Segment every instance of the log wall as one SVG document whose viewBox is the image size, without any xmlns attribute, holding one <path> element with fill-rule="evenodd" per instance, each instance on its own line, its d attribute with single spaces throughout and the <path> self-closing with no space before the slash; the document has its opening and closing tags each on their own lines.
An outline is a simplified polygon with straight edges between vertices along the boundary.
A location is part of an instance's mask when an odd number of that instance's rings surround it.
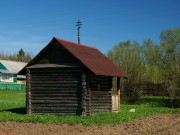
<svg viewBox="0 0 180 135">
<path fill-rule="evenodd" d="M 112 77 L 104 77 L 100 76 L 90 75 L 90 79 L 89 82 L 90 80 L 91 96 L 91 114 L 94 114 L 98 112 L 111 112 L 112 110 L 112 96 L 111 92 L 112 88 Z M 100 83 L 100 87 L 99 85 Z"/>
<path fill-rule="evenodd" d="M 27 111 L 28 113 L 55 114 L 70 114 L 81 115 L 82 113 L 82 89 L 81 76 L 81 72 L 79 69 L 73 68 L 40 68 L 38 69 L 29 69 L 28 76 L 27 74 L 28 79 L 27 86 Z"/>
</svg>

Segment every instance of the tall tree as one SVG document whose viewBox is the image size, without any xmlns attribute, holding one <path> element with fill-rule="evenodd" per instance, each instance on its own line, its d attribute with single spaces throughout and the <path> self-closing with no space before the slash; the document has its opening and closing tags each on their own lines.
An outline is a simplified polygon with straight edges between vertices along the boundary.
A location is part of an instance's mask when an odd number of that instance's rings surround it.
<svg viewBox="0 0 180 135">
<path fill-rule="evenodd" d="M 23 62 L 25 58 L 25 53 L 23 49 L 20 49 L 17 55 L 18 61 L 19 61 Z"/>
<path fill-rule="evenodd" d="M 162 73 L 161 69 L 159 65 L 161 58 L 160 49 L 159 45 L 155 44 L 151 39 L 147 39 L 145 40 L 144 41 L 142 46 L 143 48 L 143 52 L 142 50 L 143 57 L 143 61 L 146 67 L 145 76 L 145 80 L 149 82 L 158 83 L 162 83 L 163 81 Z"/>
<path fill-rule="evenodd" d="M 180 82 L 179 84 L 180 76 L 180 28 L 175 28 L 177 29 L 168 29 L 161 32 L 160 36 L 161 44 L 160 42 L 161 50 L 161 56 L 162 54 L 161 61 L 162 61 L 161 66 L 163 68 L 164 74 L 165 82 L 169 90 L 170 96 L 171 96 L 173 101 L 177 101 L 179 107 L 180 105 Z"/>
</svg>

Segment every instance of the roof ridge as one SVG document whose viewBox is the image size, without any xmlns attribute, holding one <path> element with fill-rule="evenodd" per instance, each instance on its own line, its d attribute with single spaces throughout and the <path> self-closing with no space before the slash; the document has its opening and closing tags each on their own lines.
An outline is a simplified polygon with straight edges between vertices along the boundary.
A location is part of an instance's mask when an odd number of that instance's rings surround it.
<svg viewBox="0 0 180 135">
<path fill-rule="evenodd" d="M 63 41 L 71 43 L 85 47 L 98 50 L 96 47 L 89 46 L 82 44 L 80 44 L 70 41 L 58 38 L 59 37 L 53 37 L 57 40 Z"/>
</svg>

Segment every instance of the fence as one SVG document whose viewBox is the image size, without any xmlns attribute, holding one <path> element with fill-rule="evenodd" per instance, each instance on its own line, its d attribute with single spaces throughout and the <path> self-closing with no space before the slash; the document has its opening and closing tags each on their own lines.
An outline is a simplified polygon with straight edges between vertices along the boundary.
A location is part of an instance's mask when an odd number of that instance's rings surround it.
<svg viewBox="0 0 180 135">
<path fill-rule="evenodd" d="M 25 92 L 26 88 L 26 84 L 10 83 L 0 83 L 0 90 L 24 90 Z"/>
<path fill-rule="evenodd" d="M 147 95 L 160 96 L 168 95 L 168 91 L 167 90 L 164 83 L 159 84 L 155 84 L 150 82 L 147 82 L 143 84 L 143 89 L 144 87 L 143 93 Z"/>
</svg>

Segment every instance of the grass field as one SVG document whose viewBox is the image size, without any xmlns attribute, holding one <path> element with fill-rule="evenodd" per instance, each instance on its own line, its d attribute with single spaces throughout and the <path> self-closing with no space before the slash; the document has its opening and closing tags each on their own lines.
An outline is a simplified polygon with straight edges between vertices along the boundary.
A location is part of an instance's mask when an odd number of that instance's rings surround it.
<svg viewBox="0 0 180 135">
<path fill-rule="evenodd" d="M 19 91 L 0 91 L 0 121 L 10 121 L 23 122 L 44 123 L 53 123 L 64 124 L 64 123 L 72 125 L 76 124 L 91 125 L 103 125 L 107 124 L 114 125 L 129 121 L 138 118 L 151 115 L 162 114 L 180 113 L 180 108 L 168 108 L 169 97 L 159 97 L 147 96 L 143 96 L 141 101 L 137 103 L 129 103 L 125 101 L 121 101 L 121 111 L 118 113 L 100 113 L 94 116 L 87 116 L 89 117 L 81 116 L 68 116 L 46 115 L 36 115 L 38 114 L 26 115 L 25 112 L 25 92 Z M 137 109 L 135 113 L 130 113 L 128 110 L 133 108 Z"/>
</svg>

